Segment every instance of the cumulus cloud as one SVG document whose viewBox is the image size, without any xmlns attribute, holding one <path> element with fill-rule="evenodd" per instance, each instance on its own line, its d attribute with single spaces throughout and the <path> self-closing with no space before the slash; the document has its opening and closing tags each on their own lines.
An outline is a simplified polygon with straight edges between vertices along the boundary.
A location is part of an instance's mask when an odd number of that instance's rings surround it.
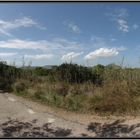
<svg viewBox="0 0 140 140">
<path fill-rule="evenodd" d="M 61 60 L 66 61 L 71 61 L 75 58 L 81 55 L 82 54 L 84 53 L 82 52 L 79 53 L 71 52 L 69 53 L 68 53 L 62 56 L 61 59 Z"/>
<path fill-rule="evenodd" d="M 113 45 L 108 43 L 110 42 L 106 42 L 106 40 L 102 38 L 94 37 L 94 40 L 92 37 L 92 41 L 88 43 L 81 43 L 74 41 L 69 40 L 62 38 L 56 38 L 49 40 L 29 40 L 15 39 L 11 39 L 3 41 L 0 41 L 0 48 L 1 50 L 6 49 L 6 50 L 9 49 L 18 53 L 15 58 L 19 58 L 24 55 L 26 59 L 31 60 L 44 60 L 52 58 L 55 58 L 52 56 L 56 56 L 56 58 L 58 58 L 62 55 L 61 60 L 64 61 L 70 61 L 74 59 L 83 54 L 83 52 L 88 53 L 87 47 L 91 50 L 96 49 L 100 51 L 95 51 L 93 54 L 93 56 L 99 57 L 100 56 L 101 58 L 100 53 L 105 55 L 102 56 L 106 57 L 107 53 L 119 52 L 120 51 L 124 50 L 126 49 L 122 46 L 123 47 L 117 46 L 111 46 Z M 110 52 L 106 51 L 109 50 L 106 48 L 118 48 L 116 49 L 112 49 L 111 52 L 109 51 Z M 87 55 L 86 59 L 88 58 L 89 60 L 89 56 L 92 56 L 92 53 Z M 30 49 L 32 53 L 29 54 L 31 55 L 27 55 L 27 51 L 30 51 Z M 97 53 L 99 55 L 94 55 Z M 102 48 L 101 50 L 98 48 Z"/>
<path fill-rule="evenodd" d="M 100 48 L 96 50 L 92 52 L 91 52 L 84 57 L 84 59 L 95 59 L 99 57 L 108 57 L 115 56 L 119 54 L 119 52 L 117 48 Z"/>
<path fill-rule="evenodd" d="M 26 59 L 39 60 L 47 60 L 52 58 L 53 56 L 53 54 L 40 54 L 38 55 L 25 55 L 24 58 Z"/>
<path fill-rule="evenodd" d="M 71 22 L 64 22 L 64 26 L 65 24 L 72 32 L 77 33 L 81 33 L 81 31 L 78 25 L 77 26 L 74 22 L 70 21 Z"/>
<path fill-rule="evenodd" d="M 123 19 L 119 19 L 117 20 L 119 27 L 118 26 L 119 30 L 123 31 L 124 32 L 129 32 L 129 27 L 127 21 Z"/>
<path fill-rule="evenodd" d="M 38 23 L 31 18 L 29 17 L 21 17 L 23 18 L 12 20 L 14 21 L 7 21 L 0 19 L 0 33 L 1 33 L 8 36 L 13 36 L 10 32 L 11 30 L 22 27 L 30 27 L 34 26 L 41 29 L 45 30 L 46 28 L 40 25 L 38 24 L 40 23 Z"/>
</svg>

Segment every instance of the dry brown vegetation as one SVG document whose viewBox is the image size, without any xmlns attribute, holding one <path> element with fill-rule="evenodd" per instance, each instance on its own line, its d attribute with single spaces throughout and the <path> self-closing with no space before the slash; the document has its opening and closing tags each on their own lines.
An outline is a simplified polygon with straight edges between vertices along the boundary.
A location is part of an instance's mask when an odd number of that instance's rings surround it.
<svg viewBox="0 0 140 140">
<path fill-rule="evenodd" d="M 6 65 L 6 63 L 1 63 L 0 66 L 1 73 L 0 78 L 0 90 L 11 91 L 20 96 L 28 97 L 29 98 L 40 101 L 49 105 L 63 108 L 67 110 L 80 112 L 84 113 L 86 112 L 90 113 L 105 114 L 139 114 L 140 106 L 140 69 L 128 68 L 123 68 L 119 66 L 115 65 L 109 65 L 107 66 L 99 65 L 92 67 L 88 67 L 80 66 L 76 64 L 63 64 L 59 66 L 55 67 L 51 69 L 47 69 L 39 67 L 32 69 L 30 67 L 24 68 L 18 68 L 11 66 Z"/>
<path fill-rule="evenodd" d="M 49 105 L 63 108 L 67 110 L 80 112 L 83 113 L 94 113 L 106 115 L 113 114 L 138 114 L 140 109 L 140 69 L 124 68 L 118 66 L 110 65 L 105 67 L 101 65 L 96 65 L 98 66 L 88 68 L 72 64 L 64 64 L 56 68 L 52 69 L 48 71 L 43 69 L 44 76 L 40 68 L 35 70 L 25 78 L 18 78 L 14 84 L 12 85 L 14 92 L 18 95 L 31 98 L 37 100 L 41 101 L 41 102 Z M 26 74 L 28 73 L 26 69 Z"/>
</svg>

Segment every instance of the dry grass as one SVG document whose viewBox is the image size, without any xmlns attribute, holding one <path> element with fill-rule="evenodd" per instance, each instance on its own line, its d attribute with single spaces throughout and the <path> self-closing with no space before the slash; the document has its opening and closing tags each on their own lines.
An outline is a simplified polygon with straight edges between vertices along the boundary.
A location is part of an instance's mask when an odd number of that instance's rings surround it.
<svg viewBox="0 0 140 140">
<path fill-rule="evenodd" d="M 26 97 L 28 97 L 36 99 L 44 103 L 46 103 L 53 106 L 64 108 L 67 110 L 76 111 L 85 113 L 110 114 L 136 114 L 140 109 L 140 70 L 138 69 L 128 69 L 116 68 L 118 69 L 111 68 L 107 68 L 103 71 L 105 72 L 101 71 L 101 75 L 100 77 L 102 82 L 101 84 L 97 84 L 91 81 L 88 81 L 80 83 L 75 82 L 71 83 L 67 82 L 69 80 L 58 80 L 60 79 L 54 76 L 56 75 L 50 76 L 38 76 L 33 77 L 33 76 L 26 78 L 23 81 L 23 78 L 18 79 L 16 83 L 14 84 L 13 85 L 14 92 L 21 96 L 26 94 Z M 98 68 L 97 70 L 97 71 L 99 75 Z M 97 81 L 99 81 L 98 78 Z M 78 81 L 80 80 L 75 80 Z"/>
</svg>

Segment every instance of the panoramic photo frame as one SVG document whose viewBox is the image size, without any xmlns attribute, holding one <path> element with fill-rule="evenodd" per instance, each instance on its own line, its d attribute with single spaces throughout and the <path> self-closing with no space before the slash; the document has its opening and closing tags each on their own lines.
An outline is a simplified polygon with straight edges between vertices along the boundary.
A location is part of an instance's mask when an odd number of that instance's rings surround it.
<svg viewBox="0 0 140 140">
<path fill-rule="evenodd" d="M 105 1 L 100 1 L 37 1 L 1 1 L 0 4 L 0 138 L 63 138 L 140 138 L 140 45 L 139 39 L 140 31 L 140 22 L 139 18 L 140 6 L 140 2 L 114 1 Z"/>
</svg>

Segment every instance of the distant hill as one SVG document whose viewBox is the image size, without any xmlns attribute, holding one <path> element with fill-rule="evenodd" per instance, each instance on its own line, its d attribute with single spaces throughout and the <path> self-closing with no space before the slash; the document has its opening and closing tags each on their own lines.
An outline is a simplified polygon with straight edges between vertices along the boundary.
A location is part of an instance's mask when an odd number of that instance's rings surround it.
<svg viewBox="0 0 140 140">
<path fill-rule="evenodd" d="M 38 67 L 41 67 L 47 69 L 51 69 L 57 66 L 55 65 L 46 65 L 44 66 L 27 66 L 21 67 L 19 68 L 26 69 L 34 69 Z"/>
<path fill-rule="evenodd" d="M 53 69 L 51 68 L 56 67 L 56 65 L 46 65 L 41 67 L 44 67 L 42 68 L 49 69 Z"/>
<path fill-rule="evenodd" d="M 110 68 L 119 69 L 122 67 L 118 65 L 117 65 L 113 63 L 111 64 L 106 65 L 106 68 Z"/>
</svg>

